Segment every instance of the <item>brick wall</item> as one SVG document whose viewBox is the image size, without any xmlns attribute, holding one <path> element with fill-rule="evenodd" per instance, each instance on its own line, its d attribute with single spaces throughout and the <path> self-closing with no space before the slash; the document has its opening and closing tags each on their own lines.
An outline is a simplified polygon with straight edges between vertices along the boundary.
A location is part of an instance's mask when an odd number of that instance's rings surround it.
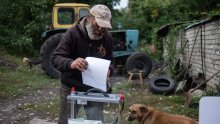
<svg viewBox="0 0 220 124">
<path fill-rule="evenodd" d="M 200 73 L 204 73 L 204 74 L 206 78 L 207 79 L 213 75 L 215 73 L 220 70 L 220 19 L 215 19 L 217 20 L 211 20 L 202 22 L 195 25 L 193 25 L 187 28 L 181 33 L 182 37 L 177 40 L 177 48 L 180 49 L 184 46 L 185 42 L 187 42 L 182 54 L 180 51 L 179 57 L 184 65 L 187 65 L 190 57 L 191 52 L 192 50 L 192 54 L 190 62 L 192 66 L 189 71 L 190 76 L 196 76 Z M 216 76 L 208 82 L 208 85 L 216 84 L 220 83 L 220 74 L 217 75 L 219 76 Z"/>
</svg>

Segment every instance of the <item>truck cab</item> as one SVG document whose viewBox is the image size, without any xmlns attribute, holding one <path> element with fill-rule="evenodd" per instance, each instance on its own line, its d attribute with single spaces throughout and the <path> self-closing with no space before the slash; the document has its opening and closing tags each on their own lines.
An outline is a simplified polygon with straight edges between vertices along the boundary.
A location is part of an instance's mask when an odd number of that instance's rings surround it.
<svg viewBox="0 0 220 124">
<path fill-rule="evenodd" d="M 60 4 L 56 4 L 53 8 L 52 15 L 52 28 L 55 29 L 66 29 L 70 27 L 76 23 L 80 18 L 88 14 L 89 10 L 89 5 L 87 4 L 71 3 L 58 3 Z"/>
</svg>

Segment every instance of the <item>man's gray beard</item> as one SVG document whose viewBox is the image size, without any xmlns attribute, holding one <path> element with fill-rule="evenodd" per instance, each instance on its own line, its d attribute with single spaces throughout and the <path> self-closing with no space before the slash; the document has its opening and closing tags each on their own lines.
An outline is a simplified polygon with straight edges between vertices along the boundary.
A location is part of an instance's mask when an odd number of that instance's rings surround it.
<svg viewBox="0 0 220 124">
<path fill-rule="evenodd" d="M 88 35 L 91 40 L 99 40 L 103 37 L 104 33 L 101 35 L 96 35 L 92 32 L 94 32 L 94 28 L 93 28 L 91 23 L 87 23 L 89 24 L 86 24 L 86 27 Z"/>
</svg>

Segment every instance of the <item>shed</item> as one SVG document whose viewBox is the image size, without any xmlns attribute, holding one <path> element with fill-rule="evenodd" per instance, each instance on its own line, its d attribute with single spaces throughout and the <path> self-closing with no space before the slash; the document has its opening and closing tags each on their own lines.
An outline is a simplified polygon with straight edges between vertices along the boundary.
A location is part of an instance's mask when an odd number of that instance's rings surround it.
<svg viewBox="0 0 220 124">
<path fill-rule="evenodd" d="M 184 66 L 187 66 L 189 61 L 191 65 L 192 64 L 191 68 L 189 70 L 189 74 L 192 76 L 196 76 L 199 74 L 203 74 L 205 79 L 207 79 L 213 75 L 217 72 L 220 71 L 220 16 L 218 15 L 209 19 L 200 21 L 187 26 L 179 32 L 179 37 L 176 37 L 176 47 L 179 51 L 177 55 L 180 59 Z M 171 24 L 163 26 L 157 31 L 157 34 L 164 40 L 162 40 L 164 45 L 163 54 L 163 55 L 166 60 L 167 52 L 167 43 L 170 25 L 176 25 L 176 22 L 175 24 Z M 208 82 L 208 86 L 214 86 L 214 84 L 220 84 L 220 75 L 217 75 Z"/>
</svg>

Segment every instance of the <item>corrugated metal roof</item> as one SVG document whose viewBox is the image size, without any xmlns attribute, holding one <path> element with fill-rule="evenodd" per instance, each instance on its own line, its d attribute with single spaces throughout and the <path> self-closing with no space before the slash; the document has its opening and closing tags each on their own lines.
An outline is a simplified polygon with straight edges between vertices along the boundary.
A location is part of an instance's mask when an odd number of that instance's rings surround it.
<svg viewBox="0 0 220 124">
<path fill-rule="evenodd" d="M 220 15 L 215 15 L 213 16 L 209 19 L 203 20 L 196 23 L 194 23 L 186 27 L 185 30 L 199 25 L 204 24 L 208 22 L 220 19 Z"/>
<path fill-rule="evenodd" d="M 162 26 L 157 30 L 157 34 L 162 37 L 167 35 L 169 31 L 170 27 L 170 26 L 174 26 L 182 24 L 186 24 L 183 22 L 178 22 L 180 23 L 175 23 L 167 24 Z M 187 26 L 188 27 L 184 28 L 186 30 L 193 27 L 197 26 L 201 24 L 204 24 L 211 21 L 220 19 L 220 15 L 215 15 L 213 16 L 209 19 L 207 19 L 200 21 L 197 22 Z"/>
<path fill-rule="evenodd" d="M 203 24 L 209 20 L 208 18 L 207 20 L 203 20 L 192 24 L 188 26 L 185 28 L 184 27 L 185 30 L 196 26 L 202 24 Z"/>
</svg>

